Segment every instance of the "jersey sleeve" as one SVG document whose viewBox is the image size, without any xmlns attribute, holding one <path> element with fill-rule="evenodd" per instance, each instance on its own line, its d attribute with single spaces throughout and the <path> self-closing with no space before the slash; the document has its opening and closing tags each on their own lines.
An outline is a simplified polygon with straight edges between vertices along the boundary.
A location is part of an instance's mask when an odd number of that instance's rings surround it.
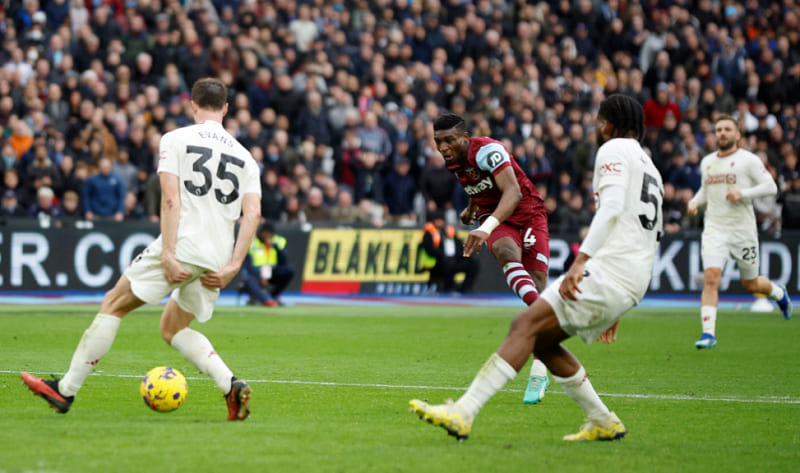
<svg viewBox="0 0 800 473">
<path fill-rule="evenodd" d="M 159 144 L 159 155 L 157 167 L 157 172 L 160 173 L 164 172 L 176 175 L 179 175 L 179 165 L 178 160 L 179 154 L 176 147 L 175 133 L 166 133 L 162 137 Z"/>
<path fill-rule="evenodd" d="M 477 151 L 475 159 L 479 169 L 495 174 L 507 166 L 511 165 L 511 156 L 500 143 L 490 143 L 482 147 Z"/>
<path fill-rule="evenodd" d="M 754 159 L 749 160 L 749 171 L 757 185 L 741 190 L 742 196 L 746 198 L 758 198 L 777 194 L 777 187 L 771 175 L 764 165 L 760 158 L 754 155 Z"/>
<path fill-rule="evenodd" d="M 253 193 L 261 196 L 261 189 L 259 168 L 254 159 L 250 157 L 245 168 L 245 175 L 244 182 L 240 185 L 242 185 L 241 191 L 242 195 L 250 193 Z"/>
<path fill-rule="evenodd" d="M 613 143 L 606 143 L 598 150 L 595 163 L 595 174 L 597 183 L 595 192 L 598 192 L 605 187 L 612 185 L 617 185 L 627 189 L 631 171 L 629 161 L 623 157 L 622 153 L 615 153 L 613 146 L 608 146 Z"/>
</svg>

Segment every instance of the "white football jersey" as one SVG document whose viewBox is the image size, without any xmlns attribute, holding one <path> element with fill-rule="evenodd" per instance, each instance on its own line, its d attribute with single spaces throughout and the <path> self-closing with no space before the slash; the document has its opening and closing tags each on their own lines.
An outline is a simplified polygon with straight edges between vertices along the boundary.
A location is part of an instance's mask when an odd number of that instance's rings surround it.
<svg viewBox="0 0 800 473">
<path fill-rule="evenodd" d="M 597 194 L 606 186 L 615 185 L 625 187 L 625 206 L 612 231 L 592 259 L 619 282 L 620 286 L 639 300 L 644 296 L 650 283 L 655 254 L 663 229 L 663 216 L 662 205 L 664 192 L 660 173 L 637 141 L 633 139 L 617 138 L 606 142 L 598 149 L 595 162 L 593 181 L 593 188 Z"/>
<path fill-rule="evenodd" d="M 752 232 L 756 230 L 756 220 L 751 198 L 746 197 L 735 203 L 728 202 L 726 196 L 730 188 L 742 190 L 761 185 L 773 184 L 772 194 L 778 191 L 771 176 L 758 156 L 744 149 L 739 149 L 728 156 L 718 157 L 718 152 L 711 153 L 703 158 L 700 164 L 702 176 L 701 187 L 696 195 L 692 200 L 699 205 L 706 204 L 704 225 L 706 229 L 730 232 L 731 229 Z"/>
<path fill-rule="evenodd" d="M 160 141 L 158 172 L 174 174 L 179 177 L 181 208 L 176 247 L 177 260 L 217 271 L 230 262 L 235 239 L 234 233 L 236 220 L 241 216 L 242 196 L 249 193 L 261 194 L 259 167 L 249 151 L 245 148 L 216 121 L 207 121 L 202 123 L 184 127 L 165 134 Z"/>
</svg>

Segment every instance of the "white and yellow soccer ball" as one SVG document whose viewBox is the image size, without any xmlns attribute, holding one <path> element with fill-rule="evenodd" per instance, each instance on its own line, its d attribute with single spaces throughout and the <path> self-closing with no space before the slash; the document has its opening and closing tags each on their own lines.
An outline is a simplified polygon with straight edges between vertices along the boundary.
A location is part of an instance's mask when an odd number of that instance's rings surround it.
<svg viewBox="0 0 800 473">
<path fill-rule="evenodd" d="M 185 377 L 176 369 L 169 367 L 161 366 L 152 369 L 145 375 L 140 385 L 140 393 L 146 405 L 152 409 L 159 412 L 170 412 L 180 407 L 185 400 L 188 392 L 188 387 Z"/>
</svg>

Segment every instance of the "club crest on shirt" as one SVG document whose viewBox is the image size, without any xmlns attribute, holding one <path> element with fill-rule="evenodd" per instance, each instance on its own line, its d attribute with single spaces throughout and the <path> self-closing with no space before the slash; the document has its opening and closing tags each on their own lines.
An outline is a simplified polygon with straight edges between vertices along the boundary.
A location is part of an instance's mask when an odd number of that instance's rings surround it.
<svg viewBox="0 0 800 473">
<path fill-rule="evenodd" d="M 479 170 L 472 167 L 465 169 L 465 175 L 466 173 L 467 177 L 473 180 L 477 180 L 480 176 L 480 172 Z"/>
</svg>

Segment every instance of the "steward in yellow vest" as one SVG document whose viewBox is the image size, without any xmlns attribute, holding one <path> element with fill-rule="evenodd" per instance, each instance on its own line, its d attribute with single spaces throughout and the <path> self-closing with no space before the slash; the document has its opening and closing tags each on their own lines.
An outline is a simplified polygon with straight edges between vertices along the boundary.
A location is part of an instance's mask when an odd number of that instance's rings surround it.
<svg viewBox="0 0 800 473">
<path fill-rule="evenodd" d="M 478 268 L 478 260 L 474 257 L 467 258 L 463 256 L 463 242 L 457 237 L 455 227 L 446 224 L 443 212 L 432 212 L 429 221 L 423 228 L 424 233 L 419 256 L 422 267 L 429 270 L 429 289 L 445 292 L 470 292 L 477 276 Z M 459 273 L 464 273 L 464 280 L 460 285 L 455 283 L 455 276 Z"/>
<path fill-rule="evenodd" d="M 288 255 L 286 251 L 287 239 L 280 235 L 274 233 L 274 224 L 267 222 L 260 227 L 250 247 L 249 252 L 242 266 L 243 287 L 239 290 L 250 295 L 250 303 L 263 305 L 272 307 L 282 305 L 281 294 L 291 281 L 295 273 L 295 268 L 288 262 Z"/>
</svg>

